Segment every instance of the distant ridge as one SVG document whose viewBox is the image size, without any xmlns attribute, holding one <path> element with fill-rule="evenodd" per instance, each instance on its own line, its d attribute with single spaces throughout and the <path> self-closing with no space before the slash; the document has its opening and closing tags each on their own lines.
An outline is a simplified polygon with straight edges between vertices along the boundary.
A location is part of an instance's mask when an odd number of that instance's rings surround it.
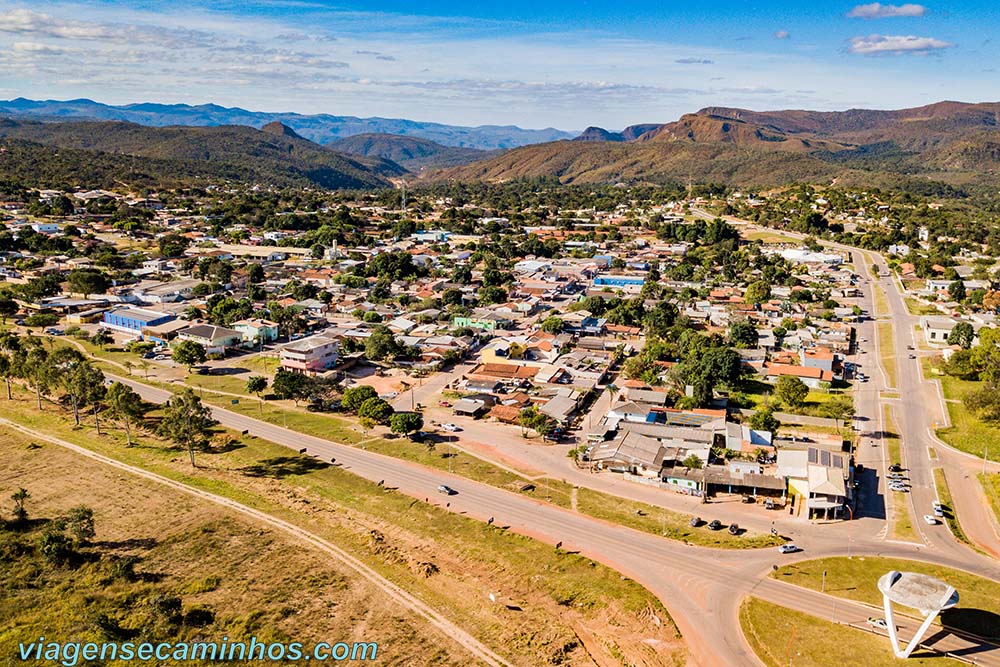
<svg viewBox="0 0 1000 667">
<path fill-rule="evenodd" d="M 0 114 L 46 120 L 87 119 L 96 120 L 117 120 L 157 127 L 176 125 L 201 126 L 243 125 L 259 129 L 273 122 L 280 122 L 304 138 L 317 143 L 326 144 L 338 139 L 359 134 L 390 134 L 427 139 L 446 146 L 494 150 L 571 138 L 574 134 L 551 128 L 537 129 L 490 125 L 470 127 L 401 119 L 371 118 L 314 114 L 255 112 L 236 107 L 225 107 L 214 104 L 189 105 L 179 104 L 138 103 L 117 106 L 104 104 L 88 99 L 60 100 L 32 100 L 21 97 L 8 101 L 0 101 Z"/>
<path fill-rule="evenodd" d="M 920 107 L 895 110 L 852 110 L 831 112 L 801 110 L 761 111 L 724 107 L 707 107 L 668 123 L 636 125 L 618 134 L 593 126 L 570 142 L 555 142 L 518 148 L 502 155 L 435 174 L 434 178 L 501 181 L 522 177 L 557 177 L 564 182 L 717 182 L 750 186 L 778 185 L 798 181 L 852 181 L 865 184 L 939 181 L 947 185 L 970 184 L 994 187 L 1000 168 L 1000 102 L 968 103 L 945 101 Z"/>
</svg>

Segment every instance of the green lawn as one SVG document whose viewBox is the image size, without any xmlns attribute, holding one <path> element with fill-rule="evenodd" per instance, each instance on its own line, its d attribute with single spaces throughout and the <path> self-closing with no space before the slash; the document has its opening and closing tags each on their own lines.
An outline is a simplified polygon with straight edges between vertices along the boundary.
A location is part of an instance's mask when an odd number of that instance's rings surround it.
<svg viewBox="0 0 1000 667">
<path fill-rule="evenodd" d="M 889 316 L 890 312 L 887 295 L 881 284 L 875 283 L 873 286 L 873 300 L 874 310 L 873 317 Z"/>
<path fill-rule="evenodd" d="M 996 516 L 998 521 L 1000 521 L 1000 473 L 980 473 L 978 477 L 983 486 L 986 495 L 993 511 Z"/>
<path fill-rule="evenodd" d="M 917 299 L 912 297 L 904 297 L 905 304 L 910 314 L 915 316 L 936 315 L 941 315 L 941 312 L 935 307 Z"/>
<path fill-rule="evenodd" d="M 259 355 L 255 355 L 239 359 L 239 365 L 247 368 L 260 374 L 268 375 L 272 375 L 276 372 L 280 365 L 280 361 L 278 357 L 267 357 Z"/>
<path fill-rule="evenodd" d="M 801 240 L 794 237 L 785 235 L 774 231 L 752 231 L 743 236 L 749 241 L 761 241 L 766 244 L 773 243 L 782 243 L 801 244 Z"/>
<path fill-rule="evenodd" d="M 1000 461 L 1000 426 L 983 422 L 967 410 L 961 401 L 965 394 L 980 387 L 982 383 L 963 380 L 945 374 L 935 375 L 932 370 L 935 366 L 935 360 L 925 357 L 922 361 L 925 377 L 933 377 L 940 381 L 952 426 L 948 428 L 938 428 L 936 434 L 947 444 L 957 449 L 981 458 L 986 452 L 990 460 Z"/>
<path fill-rule="evenodd" d="M 215 391 L 238 394 L 250 397 L 246 390 L 246 376 L 239 377 L 231 375 L 219 375 L 190 373 L 186 378 L 185 383 L 192 387 L 201 388 L 211 391 Z M 264 395 L 268 393 L 266 389 Z"/>
<path fill-rule="evenodd" d="M 692 515 L 675 512 L 640 502 L 623 499 L 612 495 L 581 487 L 578 491 L 578 510 L 582 513 L 639 530 L 700 546 L 727 548 L 756 548 L 771 547 L 784 543 L 783 539 L 767 534 L 746 533 L 738 536 L 731 536 L 727 530 L 711 531 L 704 525 L 694 529 L 688 525 Z M 711 520 L 710 508 L 706 507 L 706 515 L 702 517 L 706 522 Z"/>
<path fill-rule="evenodd" d="M 804 613 L 778 606 L 751 596 L 742 603 L 739 616 L 742 629 L 756 655 L 769 667 L 787 667 L 791 665 L 806 665 L 810 667 L 841 667 L 845 665 L 864 665 L 868 667 L 893 667 L 903 663 L 894 656 L 887 638 L 862 630 L 820 619 Z M 928 654 L 919 650 L 904 664 L 920 667 L 936 666 L 957 667 L 963 663 L 952 659 Z"/>
<path fill-rule="evenodd" d="M 888 322 L 879 322 L 877 325 L 877 330 L 880 359 L 881 364 L 885 371 L 888 383 L 890 387 L 897 387 L 897 381 L 895 349 L 895 344 L 893 336 L 892 324 Z"/>
<path fill-rule="evenodd" d="M 913 518 L 911 514 L 907 494 L 899 492 L 891 491 L 893 500 L 893 509 L 892 534 L 893 538 L 898 540 L 916 542 L 920 541 L 913 526 Z M 887 453 L 890 463 L 901 462 L 901 454 L 900 439 L 892 415 L 891 407 L 887 405 L 883 407 L 884 419 L 884 430 L 886 434 Z"/>
<path fill-rule="evenodd" d="M 974 548 L 975 548 L 962 529 L 954 509 L 953 501 L 943 468 L 935 468 L 933 472 L 938 499 L 942 506 L 945 521 L 956 539 Z"/>
<path fill-rule="evenodd" d="M 1000 640 L 1000 626 L 994 621 L 1000 612 L 1000 583 L 962 571 L 932 564 L 909 560 L 875 557 L 830 557 L 784 566 L 772 573 L 773 577 L 782 581 L 814 590 L 821 590 L 823 572 L 826 572 L 825 593 L 878 606 L 882 605 L 882 595 L 877 588 L 877 579 L 890 570 L 917 572 L 937 577 L 954 586 L 961 596 L 958 606 L 942 614 L 941 622 L 947 627 L 953 627 L 995 640 Z"/>
</svg>

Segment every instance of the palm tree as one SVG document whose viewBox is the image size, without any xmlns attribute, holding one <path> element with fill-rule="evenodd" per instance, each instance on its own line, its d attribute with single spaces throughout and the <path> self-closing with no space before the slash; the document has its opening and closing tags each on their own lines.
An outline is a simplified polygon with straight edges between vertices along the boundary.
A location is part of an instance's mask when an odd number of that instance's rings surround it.
<svg viewBox="0 0 1000 667">
<path fill-rule="evenodd" d="M 133 375 L 132 374 L 132 370 L 134 367 L 134 363 L 129 360 L 122 361 L 122 365 L 126 370 L 129 376 Z"/>
</svg>

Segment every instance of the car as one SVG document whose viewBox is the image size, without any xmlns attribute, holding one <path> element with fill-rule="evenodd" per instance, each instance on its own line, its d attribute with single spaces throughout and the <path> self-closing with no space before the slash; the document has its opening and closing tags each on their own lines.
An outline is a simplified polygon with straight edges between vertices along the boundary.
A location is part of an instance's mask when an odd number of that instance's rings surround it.
<svg viewBox="0 0 1000 667">
<path fill-rule="evenodd" d="M 889 471 L 892 472 L 902 472 L 902 468 L 899 463 L 895 463 L 889 466 Z"/>
<path fill-rule="evenodd" d="M 909 353 L 908 358 L 912 360 L 915 359 L 916 359 L 916 356 L 914 354 L 910 354 Z"/>
<path fill-rule="evenodd" d="M 699 517 L 696 516 L 691 518 L 689 522 L 689 526 L 693 527 L 697 527 L 701 525 L 702 521 L 703 520 Z"/>
<path fill-rule="evenodd" d="M 379 398 L 386 400 L 390 400 L 394 399 L 398 397 L 398 392 L 394 391 L 379 395 Z"/>
<path fill-rule="evenodd" d="M 462 430 L 462 428 L 452 423 L 444 423 L 440 427 L 449 432 L 458 432 Z"/>
<path fill-rule="evenodd" d="M 437 487 L 437 491 L 442 494 L 448 495 L 449 496 L 458 494 L 458 492 L 452 488 L 446 485 L 441 485 Z"/>
<path fill-rule="evenodd" d="M 786 554 L 795 553 L 801 550 L 794 543 L 789 543 L 778 546 L 779 554 Z"/>
<path fill-rule="evenodd" d="M 740 531 L 738 524 L 734 523 L 729 525 L 728 530 L 729 534 L 734 535 L 734 536 L 739 535 Z"/>
<path fill-rule="evenodd" d="M 715 531 L 722 529 L 722 523 L 717 519 L 711 521 L 708 525 L 708 529 Z"/>
<path fill-rule="evenodd" d="M 914 347 L 911 345 L 907 345 L 907 350 L 914 350 Z"/>
<path fill-rule="evenodd" d="M 909 492 L 909 488 L 905 487 L 898 487 L 890 489 L 896 492 L 903 493 L 907 493 Z"/>
<path fill-rule="evenodd" d="M 935 506 L 933 509 L 933 515 L 938 518 L 944 518 L 944 512 L 942 507 L 940 506 Z"/>
<path fill-rule="evenodd" d="M 449 408 L 447 407 L 452 407 L 451 403 L 447 401 L 440 401 L 438 406 Z"/>
<path fill-rule="evenodd" d="M 924 515 L 923 520 L 929 525 L 937 525 L 939 522 L 935 516 L 931 515 Z"/>
<path fill-rule="evenodd" d="M 876 628 L 883 629 L 888 629 L 887 623 L 884 618 L 879 618 L 869 617 L 867 620 L 868 625 Z"/>
<path fill-rule="evenodd" d="M 153 357 L 154 362 L 155 361 L 165 361 L 169 358 L 165 355 L 160 354 Z"/>
</svg>

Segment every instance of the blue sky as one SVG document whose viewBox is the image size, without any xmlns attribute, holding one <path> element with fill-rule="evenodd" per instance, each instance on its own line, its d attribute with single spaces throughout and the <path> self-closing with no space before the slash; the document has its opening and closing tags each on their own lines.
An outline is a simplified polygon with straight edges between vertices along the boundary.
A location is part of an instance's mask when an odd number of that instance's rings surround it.
<svg viewBox="0 0 1000 667">
<path fill-rule="evenodd" d="M 224 104 L 258 110 L 409 118 L 459 124 L 500 124 L 577 129 L 596 124 L 617 130 L 631 123 L 668 121 L 708 105 L 725 105 L 758 109 L 805 108 L 831 110 L 856 107 L 897 108 L 948 99 L 979 101 L 996 98 L 1000 77 L 994 65 L 1000 55 L 1000 4 L 982 1 L 909 3 L 814 3 L 726 1 L 711 3 L 594 0 L 477 2 L 274 0 L 263 2 L 228 0 L 20 2 L 0 0 L 0 97 L 65 98 L 88 97 L 112 104 L 145 101 Z"/>
</svg>

